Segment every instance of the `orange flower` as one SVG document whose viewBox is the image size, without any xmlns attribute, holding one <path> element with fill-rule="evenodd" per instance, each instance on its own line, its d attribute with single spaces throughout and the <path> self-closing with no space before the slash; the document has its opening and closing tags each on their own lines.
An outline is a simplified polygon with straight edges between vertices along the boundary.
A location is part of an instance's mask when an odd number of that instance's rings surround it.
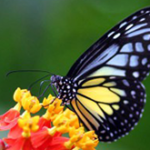
<svg viewBox="0 0 150 150">
<path fill-rule="evenodd" d="M 6 147 L 3 140 L 0 139 L 0 150 L 5 150 L 6 148 Z"/>
<path fill-rule="evenodd" d="M 31 95 L 30 91 L 26 90 L 27 89 L 21 90 L 19 87 L 14 94 L 14 99 L 17 103 L 15 107 L 12 108 L 7 112 L 3 115 L 0 116 L 0 130 L 9 130 L 8 137 L 3 139 L 7 145 L 5 148 L 4 142 L 0 140 L 0 150 L 86 150 L 91 149 L 89 150 L 94 150 L 98 143 L 97 137 L 93 131 L 85 132 L 83 125 L 81 128 L 80 126 L 78 118 L 75 113 L 68 109 L 64 110 L 64 106 L 62 106 L 62 100 L 52 97 L 54 96 L 49 95 L 48 98 L 44 98 L 43 103 L 40 103 L 37 97 Z M 31 116 L 33 114 L 39 112 L 42 106 L 46 109 L 45 114 L 40 117 L 39 115 Z M 69 133 L 70 138 L 63 137 L 63 133 Z M 20 109 L 23 107 L 24 111 L 20 116 Z"/>
<path fill-rule="evenodd" d="M 54 135 L 52 135 L 50 129 L 46 127 L 43 128 L 43 129 L 33 134 L 32 135 L 32 143 L 34 143 L 34 148 L 37 148 L 42 150 L 46 149 L 44 150 L 71 150 L 73 147 L 69 149 L 68 149 L 64 146 L 64 142 L 66 142 L 70 139 L 68 138 L 60 136 L 62 135 L 58 132 L 54 133 Z"/>
<path fill-rule="evenodd" d="M 18 119 L 20 115 L 20 111 L 21 107 L 20 103 L 17 103 L 15 107 L 12 108 L 4 114 L 0 116 L 0 130 L 8 130 L 15 126 L 17 123 L 17 119 Z"/>
<path fill-rule="evenodd" d="M 31 144 L 31 139 L 29 138 L 20 137 L 16 139 L 8 138 L 3 140 L 10 146 L 6 149 L 9 150 L 37 150 L 35 149 L 34 149 L 32 143 Z"/>
</svg>

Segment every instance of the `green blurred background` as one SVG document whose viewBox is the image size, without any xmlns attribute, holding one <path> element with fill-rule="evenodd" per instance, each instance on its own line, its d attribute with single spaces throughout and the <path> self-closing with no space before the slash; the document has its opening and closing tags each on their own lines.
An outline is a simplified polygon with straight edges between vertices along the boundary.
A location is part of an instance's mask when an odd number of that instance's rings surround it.
<svg viewBox="0 0 150 150">
<path fill-rule="evenodd" d="M 76 59 L 95 41 L 118 22 L 137 10 L 150 5 L 150 0 L 79 0 L 14 0 L 1 0 L 0 3 L 0 113 L 4 112 L 14 105 L 12 98 L 13 92 L 18 86 L 22 88 L 27 88 L 31 83 L 46 74 L 38 73 L 21 73 L 13 74 L 6 78 L 5 75 L 8 71 L 23 69 L 38 69 L 50 71 L 56 74 L 65 75 Z M 150 149 L 150 122 L 149 118 L 150 110 L 150 76 L 144 82 L 147 92 L 147 101 L 143 117 L 137 127 L 127 136 L 111 144 L 100 143 L 97 150 L 146 150 Z M 35 95 L 39 88 L 39 84 L 38 83 L 32 90 Z M 0 135 L 2 138 L 6 133 L 2 132 Z"/>
</svg>

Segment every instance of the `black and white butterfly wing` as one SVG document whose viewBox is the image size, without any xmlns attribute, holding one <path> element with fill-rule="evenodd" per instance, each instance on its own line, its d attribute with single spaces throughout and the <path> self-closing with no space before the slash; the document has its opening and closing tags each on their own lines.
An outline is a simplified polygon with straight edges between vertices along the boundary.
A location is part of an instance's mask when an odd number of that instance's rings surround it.
<svg viewBox="0 0 150 150">
<path fill-rule="evenodd" d="M 145 102 L 145 92 L 144 88 L 140 82 L 120 77 L 109 77 L 103 76 L 105 77 L 95 77 L 89 78 L 81 82 L 76 96 L 77 98 L 71 101 L 71 105 L 74 110 L 77 114 L 85 126 L 90 130 L 94 130 L 98 136 L 100 141 L 109 142 L 115 141 L 117 139 L 127 134 L 136 125 L 140 118 L 143 111 L 144 106 Z"/>
<path fill-rule="evenodd" d="M 73 108 L 78 115 L 81 120 L 84 124 L 89 130 L 95 130 L 100 140 L 106 142 L 113 141 L 126 134 L 136 125 L 140 117 L 144 107 L 145 97 L 145 91 L 142 85 L 141 81 L 147 76 L 150 69 L 150 8 L 146 8 L 135 13 L 123 21 L 113 28 L 101 38 L 84 53 L 76 62 L 70 70 L 67 75 L 69 77 L 74 79 L 74 81 L 78 82 L 79 87 L 77 92 L 76 99 L 72 100 L 71 104 Z"/>
<path fill-rule="evenodd" d="M 149 71 L 150 67 L 150 8 L 146 8 L 135 13 L 114 27 L 87 50 L 76 62 L 70 70 L 66 76 L 76 79 L 74 80 L 79 80 L 83 79 L 88 76 L 106 75 L 110 76 L 117 75 L 134 79 L 137 79 L 141 81 L 146 77 Z"/>
</svg>

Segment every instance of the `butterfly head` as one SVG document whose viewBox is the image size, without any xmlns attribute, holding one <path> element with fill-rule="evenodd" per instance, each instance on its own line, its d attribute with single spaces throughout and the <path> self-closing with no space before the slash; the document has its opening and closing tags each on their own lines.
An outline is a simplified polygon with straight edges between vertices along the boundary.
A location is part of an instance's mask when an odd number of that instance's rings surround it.
<svg viewBox="0 0 150 150">
<path fill-rule="evenodd" d="M 69 102 L 69 101 L 75 98 L 77 90 L 77 86 L 78 87 L 76 82 L 74 80 L 67 77 L 63 77 L 58 75 L 54 75 L 52 76 L 51 77 L 51 83 L 56 87 L 58 94 L 58 98 L 62 99 L 64 104 L 66 103 L 67 105 Z"/>
</svg>

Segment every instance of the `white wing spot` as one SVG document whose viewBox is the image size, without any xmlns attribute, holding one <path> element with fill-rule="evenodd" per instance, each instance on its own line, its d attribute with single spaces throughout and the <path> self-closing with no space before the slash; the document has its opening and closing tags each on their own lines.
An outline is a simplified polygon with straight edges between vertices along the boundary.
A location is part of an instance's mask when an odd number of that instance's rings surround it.
<svg viewBox="0 0 150 150">
<path fill-rule="evenodd" d="M 135 122 L 137 120 L 133 119 L 132 122 Z"/>
<path fill-rule="evenodd" d="M 150 44 L 147 46 L 148 50 L 149 52 L 150 50 Z"/>
<path fill-rule="evenodd" d="M 122 66 L 126 66 L 126 65 L 128 61 L 128 55 L 126 54 L 119 54 L 114 57 L 109 61 L 108 62 L 107 64 L 111 65 Z"/>
<path fill-rule="evenodd" d="M 150 68 L 150 64 L 148 64 L 147 67 Z"/>
<path fill-rule="evenodd" d="M 126 128 L 122 129 L 125 131 L 126 131 Z"/>
<path fill-rule="evenodd" d="M 136 115 L 139 115 L 139 112 L 137 110 Z"/>
<path fill-rule="evenodd" d="M 133 114 L 129 114 L 129 117 L 132 118 L 133 116 Z"/>
<path fill-rule="evenodd" d="M 115 31 L 113 31 L 109 33 L 108 36 L 109 37 L 115 33 Z"/>
<path fill-rule="evenodd" d="M 118 33 L 112 37 L 114 38 L 112 39 L 116 39 L 122 34 Z"/>
<path fill-rule="evenodd" d="M 125 105 L 129 103 L 129 101 L 125 100 L 123 102 Z"/>
<path fill-rule="evenodd" d="M 142 65 L 145 65 L 148 61 L 148 59 L 147 58 L 143 58 L 142 61 Z"/>
<path fill-rule="evenodd" d="M 70 89 L 71 88 L 69 84 L 67 87 L 67 89 Z"/>
<path fill-rule="evenodd" d="M 125 123 L 121 122 L 121 126 L 124 126 L 124 124 Z"/>
<path fill-rule="evenodd" d="M 124 85 L 129 86 L 130 86 L 129 82 L 128 81 L 124 79 L 123 81 L 122 81 Z"/>
<path fill-rule="evenodd" d="M 144 29 L 138 30 L 127 35 L 127 37 L 131 38 L 132 37 L 143 34 L 149 32 L 150 32 L 150 28 L 146 28 Z"/>
<path fill-rule="evenodd" d="M 124 122 L 127 123 L 128 123 L 128 120 L 125 119 Z"/>
<path fill-rule="evenodd" d="M 140 77 L 139 76 L 139 72 L 138 71 L 134 71 L 136 72 L 133 72 L 133 76 L 136 78 Z"/>
<path fill-rule="evenodd" d="M 109 132 L 110 128 L 109 127 L 106 128 Z"/>
<path fill-rule="evenodd" d="M 126 32 L 126 34 L 130 33 L 143 27 L 147 25 L 147 23 L 142 23 L 144 24 L 140 24 L 135 26 Z"/>
<path fill-rule="evenodd" d="M 115 135 L 112 133 L 110 133 L 110 136 L 113 137 Z"/>
<path fill-rule="evenodd" d="M 117 117 L 114 117 L 114 120 L 117 120 Z"/>
<path fill-rule="evenodd" d="M 139 61 L 139 57 L 138 56 L 134 56 L 134 55 L 130 57 L 130 65 L 131 67 L 135 67 L 138 66 L 139 62 L 138 59 Z"/>
<path fill-rule="evenodd" d="M 140 89 L 140 85 L 137 85 L 137 88 Z"/>
<path fill-rule="evenodd" d="M 126 112 L 123 110 L 122 109 L 121 114 L 124 114 Z"/>
<path fill-rule="evenodd" d="M 143 36 L 143 38 L 145 41 L 149 41 L 150 39 L 150 34 L 147 34 Z"/>
<path fill-rule="evenodd" d="M 125 22 L 121 23 L 122 24 L 118 27 L 121 28 L 127 24 L 127 22 Z"/>
<path fill-rule="evenodd" d="M 133 20 L 137 18 L 137 16 L 135 16 L 132 18 Z"/>
<path fill-rule="evenodd" d="M 135 45 L 137 53 L 138 52 L 144 52 L 144 49 L 141 42 L 137 42 Z"/>
<path fill-rule="evenodd" d="M 122 47 L 120 52 L 133 52 L 133 47 L 132 43 L 127 43 L 129 44 L 126 44 Z"/>
<path fill-rule="evenodd" d="M 146 13 L 150 13 L 150 11 L 146 11 Z"/>
<path fill-rule="evenodd" d="M 135 95 L 137 93 L 135 91 L 131 91 L 131 95 Z"/>
<path fill-rule="evenodd" d="M 131 24 L 127 26 L 125 30 L 126 30 L 130 29 L 133 25 L 134 24 Z"/>
<path fill-rule="evenodd" d="M 143 9 L 141 12 L 142 13 L 144 13 Z"/>
<path fill-rule="evenodd" d="M 105 133 L 107 132 L 104 130 L 103 129 L 100 133 L 104 134 Z"/>
<path fill-rule="evenodd" d="M 134 109 L 132 106 L 131 108 L 132 112 Z"/>
<path fill-rule="evenodd" d="M 140 22 L 145 21 L 145 18 L 141 18 L 140 21 Z"/>
</svg>

